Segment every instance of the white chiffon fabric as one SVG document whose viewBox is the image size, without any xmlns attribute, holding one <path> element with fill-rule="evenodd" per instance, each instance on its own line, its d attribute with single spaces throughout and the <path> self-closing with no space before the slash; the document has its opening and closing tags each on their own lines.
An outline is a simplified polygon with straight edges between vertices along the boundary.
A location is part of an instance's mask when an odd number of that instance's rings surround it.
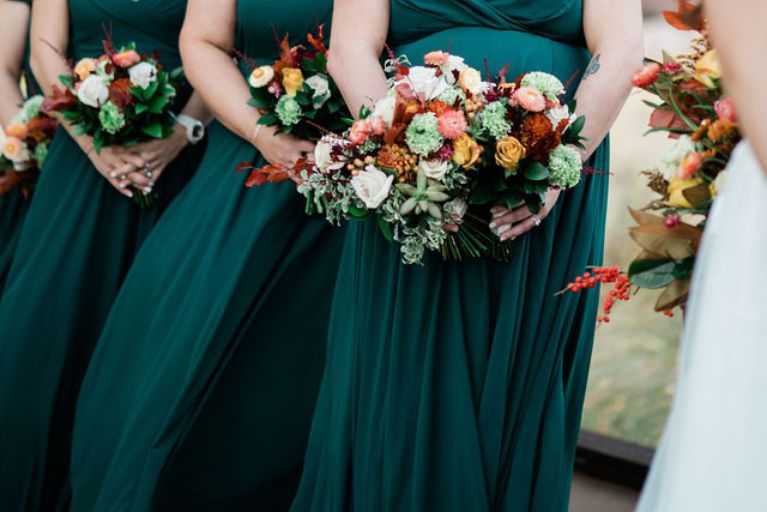
<svg viewBox="0 0 767 512">
<path fill-rule="evenodd" d="M 676 397 L 669 420 L 638 507 L 637 512 L 736 512 L 767 511 L 767 181 L 749 145 L 742 142 L 732 157 L 723 188 L 709 220 L 695 272 L 681 349 L 680 368 Z"/>
</svg>

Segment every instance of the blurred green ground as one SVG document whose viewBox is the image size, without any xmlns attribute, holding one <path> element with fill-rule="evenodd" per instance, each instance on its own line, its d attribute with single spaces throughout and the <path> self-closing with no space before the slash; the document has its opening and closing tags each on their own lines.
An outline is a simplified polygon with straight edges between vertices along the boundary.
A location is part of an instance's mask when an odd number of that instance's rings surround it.
<svg viewBox="0 0 767 512">
<path fill-rule="evenodd" d="M 658 293 L 643 290 L 628 303 L 616 305 L 611 323 L 598 327 L 582 428 L 654 448 L 662 431 L 673 394 L 676 371 L 676 359 L 681 328 L 681 315 L 671 319 L 652 311 Z M 642 169 L 656 167 L 669 142 L 664 136 L 656 134 L 643 138 L 650 110 L 641 103 L 642 95 L 633 93 L 612 131 L 612 171 L 605 262 L 625 268 L 638 251 L 626 232 L 631 223 L 626 207 L 643 207 L 653 195 L 646 189 L 644 178 L 638 174 Z M 659 18 L 648 18 L 645 29 L 646 53 L 658 59 L 661 47 L 676 52 L 685 51 L 689 36 L 670 28 Z"/>
</svg>

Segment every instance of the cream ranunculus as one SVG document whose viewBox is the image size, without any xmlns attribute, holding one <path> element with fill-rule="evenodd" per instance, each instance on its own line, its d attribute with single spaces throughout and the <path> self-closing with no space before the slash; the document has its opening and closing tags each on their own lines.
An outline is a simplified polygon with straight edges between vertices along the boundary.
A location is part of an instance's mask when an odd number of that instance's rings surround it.
<svg viewBox="0 0 767 512">
<path fill-rule="evenodd" d="M 109 98 L 109 90 L 107 85 L 101 77 L 93 73 L 81 82 L 77 90 L 77 97 L 80 102 L 90 107 L 97 108 L 101 107 Z"/>
<path fill-rule="evenodd" d="M 562 106 L 548 110 L 545 114 L 552 124 L 552 128 L 556 129 L 562 120 L 567 119 L 568 121 L 568 128 L 577 120 L 578 116 L 575 114 L 570 112 L 568 105 L 562 105 Z M 566 127 L 565 131 L 568 129 Z"/>
<path fill-rule="evenodd" d="M 261 66 L 254 69 L 251 73 L 248 81 L 250 86 L 254 88 L 260 88 L 265 86 L 271 82 L 274 77 L 274 69 L 270 66 Z"/>
<path fill-rule="evenodd" d="M 429 160 L 422 159 L 419 163 L 419 168 L 428 178 L 436 180 L 441 180 L 446 174 L 449 168 L 449 162 L 437 159 Z"/>
<path fill-rule="evenodd" d="M 477 95 L 481 93 L 484 87 L 481 75 L 478 70 L 469 67 L 461 72 L 459 78 L 459 84 L 465 91 L 475 95 Z"/>
<path fill-rule="evenodd" d="M 157 69 L 153 64 L 146 62 L 141 62 L 129 68 L 129 77 L 131 82 L 135 85 L 143 89 L 148 88 L 157 78 Z"/>
<path fill-rule="evenodd" d="M 369 164 L 365 169 L 351 179 L 351 183 L 357 195 L 363 202 L 368 209 L 375 209 L 379 207 L 388 196 L 391 190 L 394 177 L 393 175 L 388 175 L 379 169 Z"/>
<path fill-rule="evenodd" d="M 371 117 L 380 117 L 383 119 L 387 126 L 392 126 L 396 103 L 396 98 L 392 96 L 388 96 L 376 102 Z"/>
<path fill-rule="evenodd" d="M 313 97 L 315 98 L 322 97 L 330 95 L 330 91 L 329 82 L 327 78 L 322 75 L 317 74 L 310 77 L 305 81 L 306 85 L 310 87 L 313 91 Z"/>
<path fill-rule="evenodd" d="M 326 139 L 322 139 L 316 144 L 314 154 L 315 164 L 320 171 L 324 173 L 328 173 L 342 168 L 345 164 L 344 160 L 338 161 L 334 161 L 332 154 L 332 146 Z"/>
<path fill-rule="evenodd" d="M 416 94 L 423 94 L 426 101 L 430 101 L 436 98 L 449 88 L 449 84 L 445 80 L 444 75 L 437 76 L 437 69 L 423 66 L 415 66 L 410 68 L 408 76 L 398 83 L 405 83 L 410 84 Z"/>
</svg>

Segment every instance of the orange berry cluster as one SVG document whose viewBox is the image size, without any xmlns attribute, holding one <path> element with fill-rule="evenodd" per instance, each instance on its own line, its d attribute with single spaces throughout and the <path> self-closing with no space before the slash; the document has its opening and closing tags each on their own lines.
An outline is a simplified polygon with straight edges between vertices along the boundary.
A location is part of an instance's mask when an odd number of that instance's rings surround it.
<svg viewBox="0 0 767 512">
<path fill-rule="evenodd" d="M 372 156 L 366 156 L 364 159 L 356 158 L 351 162 L 346 165 L 347 169 L 351 174 L 352 176 L 356 176 L 361 171 L 368 165 L 373 164 L 374 160 Z"/>
</svg>

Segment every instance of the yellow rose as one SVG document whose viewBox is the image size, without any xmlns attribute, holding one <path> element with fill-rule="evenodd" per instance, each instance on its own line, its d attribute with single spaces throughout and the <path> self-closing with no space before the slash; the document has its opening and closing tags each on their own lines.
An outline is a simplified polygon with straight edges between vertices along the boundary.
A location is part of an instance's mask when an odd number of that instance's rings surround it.
<svg viewBox="0 0 767 512">
<path fill-rule="evenodd" d="M 481 93 L 482 85 L 482 77 L 478 70 L 471 68 L 467 68 L 460 73 L 459 78 L 459 83 L 465 92 L 475 95 Z"/>
<path fill-rule="evenodd" d="M 671 206 L 682 208 L 693 208 L 693 206 L 683 194 L 684 190 L 700 185 L 703 181 L 702 179 L 697 177 L 689 179 L 683 179 L 676 176 L 669 182 L 668 191 L 669 196 L 668 203 Z"/>
<path fill-rule="evenodd" d="M 74 70 L 78 77 L 81 81 L 88 77 L 92 73 L 97 69 L 97 63 L 94 59 L 88 58 L 84 58 L 77 62 Z"/>
<path fill-rule="evenodd" d="M 477 162 L 480 156 L 482 149 L 472 137 L 465 133 L 453 141 L 453 154 L 452 158 L 455 163 L 465 168 L 469 168 Z"/>
<path fill-rule="evenodd" d="M 702 83 L 707 87 L 713 89 L 717 87 L 713 80 L 718 79 L 722 76 L 722 72 L 720 63 L 716 49 L 712 49 L 706 53 L 695 62 L 695 79 Z"/>
<path fill-rule="evenodd" d="M 519 140 L 511 136 L 505 136 L 497 142 L 496 149 L 495 160 L 498 165 L 506 169 L 516 172 L 519 166 L 520 162 L 525 156 L 526 152 L 525 148 Z"/>
<path fill-rule="evenodd" d="M 294 68 L 286 68 L 282 70 L 283 80 L 283 85 L 288 96 L 294 97 L 303 87 L 304 78 L 300 69 Z"/>
</svg>

